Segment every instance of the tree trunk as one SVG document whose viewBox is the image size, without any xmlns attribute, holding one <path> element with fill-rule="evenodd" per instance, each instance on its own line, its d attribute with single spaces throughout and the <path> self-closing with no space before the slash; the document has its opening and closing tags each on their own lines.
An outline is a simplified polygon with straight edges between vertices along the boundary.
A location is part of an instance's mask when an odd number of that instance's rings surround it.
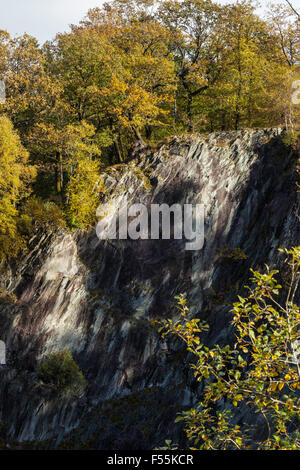
<svg viewBox="0 0 300 470">
<path fill-rule="evenodd" d="M 192 121 L 192 104 L 193 98 L 191 93 L 189 92 L 188 91 L 187 104 L 187 109 L 188 127 L 188 131 L 191 132 L 192 132 L 193 128 Z"/>
<path fill-rule="evenodd" d="M 239 129 L 240 120 L 241 116 L 240 111 L 241 113 L 241 106 L 242 86 L 242 67 L 241 60 L 240 39 L 240 35 L 238 38 L 238 68 L 239 80 L 237 94 L 236 102 L 235 117 L 235 130 Z"/>
<path fill-rule="evenodd" d="M 146 144 L 141 135 L 139 129 L 133 126 L 132 125 L 132 130 L 135 137 L 143 146 L 146 146 Z"/>
<path fill-rule="evenodd" d="M 177 100 L 176 93 L 175 91 L 174 102 L 174 121 L 175 131 L 177 128 L 178 115 L 177 106 Z"/>
<path fill-rule="evenodd" d="M 56 153 L 56 162 L 57 160 L 56 167 L 56 186 L 58 194 L 61 194 L 63 189 L 63 167 L 62 156 L 60 152 L 58 150 Z"/>
<path fill-rule="evenodd" d="M 151 139 L 152 133 L 152 129 L 150 125 L 146 125 L 145 128 L 146 135 L 146 139 L 149 139 L 147 140 Z"/>
<path fill-rule="evenodd" d="M 121 163 L 123 161 L 122 154 L 119 144 L 118 139 L 118 137 L 115 137 L 114 140 L 114 145 L 118 158 L 118 163 Z"/>
</svg>

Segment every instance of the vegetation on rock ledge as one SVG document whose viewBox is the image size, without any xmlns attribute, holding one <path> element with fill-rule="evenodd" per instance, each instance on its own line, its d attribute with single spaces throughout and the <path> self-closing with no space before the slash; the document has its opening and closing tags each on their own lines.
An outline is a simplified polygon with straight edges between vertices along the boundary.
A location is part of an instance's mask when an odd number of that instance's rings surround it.
<svg viewBox="0 0 300 470">
<path fill-rule="evenodd" d="M 81 393 L 86 387 L 86 381 L 82 373 L 73 358 L 70 351 L 67 350 L 47 355 L 38 366 L 38 376 L 44 383 L 52 385 L 59 393 L 67 390 L 71 390 L 77 393 Z"/>
<path fill-rule="evenodd" d="M 178 297 L 178 306 L 181 318 L 177 321 L 168 319 L 160 329 L 163 335 L 172 334 L 183 340 L 196 360 L 191 366 L 196 378 L 203 386 L 203 397 L 196 407 L 178 416 L 177 421 L 184 421 L 187 436 L 193 449 L 219 450 L 234 449 L 275 449 L 300 450 L 299 420 L 300 416 L 300 403 L 299 392 L 300 388 L 299 343 L 300 309 L 297 304 L 300 275 L 300 246 L 289 250 L 281 250 L 287 257 L 288 275 L 283 276 L 284 286 L 280 285 L 276 278 L 280 271 L 267 269 L 264 275 L 257 271 L 252 271 L 251 286 L 247 297 L 239 297 L 232 310 L 233 318 L 232 322 L 236 340 L 233 348 L 229 345 L 216 345 L 208 348 L 203 341 L 203 334 L 209 329 L 208 324 L 196 318 L 191 318 L 185 297 Z M 253 425 L 253 414 L 258 415 Z"/>
</svg>

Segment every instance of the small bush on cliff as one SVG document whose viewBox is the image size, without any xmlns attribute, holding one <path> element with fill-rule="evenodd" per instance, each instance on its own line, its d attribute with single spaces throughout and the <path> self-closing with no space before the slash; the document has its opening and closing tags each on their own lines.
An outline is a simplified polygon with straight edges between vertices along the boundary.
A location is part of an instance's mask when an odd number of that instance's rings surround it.
<svg viewBox="0 0 300 470">
<path fill-rule="evenodd" d="M 284 135 L 282 141 L 283 139 L 284 144 L 293 148 L 296 149 L 298 140 L 299 140 L 299 131 L 293 130 L 287 130 Z"/>
<path fill-rule="evenodd" d="M 71 390 L 77 393 L 82 393 L 86 386 L 86 381 L 81 371 L 72 356 L 70 351 L 66 350 L 50 354 L 43 359 L 39 365 L 38 370 L 38 377 L 45 383 L 50 384 L 55 387 L 56 390 L 60 392 L 67 390 Z"/>
<path fill-rule="evenodd" d="M 66 224 L 62 210 L 54 202 L 48 201 L 44 202 L 36 198 L 32 198 L 27 200 L 21 211 L 21 214 L 18 220 L 18 229 L 21 234 L 27 236 L 31 236 L 40 229 L 46 231 L 55 230 L 61 227 L 66 227 Z"/>
<path fill-rule="evenodd" d="M 239 297 L 239 301 L 233 305 L 233 325 L 236 331 L 236 342 L 234 347 L 215 345 L 209 348 L 202 343 L 201 334 L 208 330 L 208 324 L 198 319 L 192 319 L 184 297 L 178 297 L 180 321 L 166 320 L 161 328 L 164 336 L 169 333 L 176 335 L 186 343 L 188 351 L 195 355 L 196 361 L 192 366 L 196 379 L 203 384 L 203 397 L 196 407 L 180 415 L 177 419 L 184 421 L 188 438 L 195 449 L 219 450 L 234 449 L 300 449 L 299 421 L 300 417 L 300 347 L 300 307 L 295 303 L 300 277 L 300 247 L 285 251 L 289 273 L 284 290 L 276 279 L 277 271 L 268 269 L 265 274 L 253 271 L 252 285 L 246 298 Z M 242 404 L 245 415 L 251 418 L 248 427 L 240 412 Z M 242 418 L 244 424 L 238 425 Z M 260 424 L 253 425 L 253 421 Z"/>
</svg>

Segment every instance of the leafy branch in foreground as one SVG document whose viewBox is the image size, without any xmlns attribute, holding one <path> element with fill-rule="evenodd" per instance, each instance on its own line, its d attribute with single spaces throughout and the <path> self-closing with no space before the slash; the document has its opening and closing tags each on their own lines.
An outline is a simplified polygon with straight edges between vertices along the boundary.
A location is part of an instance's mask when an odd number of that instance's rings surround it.
<svg viewBox="0 0 300 470">
<path fill-rule="evenodd" d="M 185 296 L 177 297 L 180 316 L 179 321 L 166 320 L 160 329 L 164 337 L 169 334 L 179 337 L 186 343 L 188 351 L 194 355 L 197 361 L 191 365 L 196 379 L 204 385 L 203 397 L 196 407 L 179 415 L 176 421 L 184 421 L 187 436 L 194 450 L 211 449 L 300 449 L 300 434 L 298 430 L 300 414 L 300 330 L 300 311 L 295 299 L 299 285 L 300 271 L 300 247 L 295 247 L 289 250 L 279 250 L 287 256 L 286 263 L 289 271 L 287 285 L 284 289 L 275 278 L 279 271 L 270 269 L 267 265 L 265 274 L 252 270 L 251 287 L 247 287 L 249 293 L 247 297 L 238 297 L 239 301 L 234 303 L 232 311 L 236 340 L 233 347 L 215 345 L 209 348 L 203 344 L 201 335 L 209 329 L 208 325 L 199 319 L 191 319 Z M 238 423 L 242 416 L 250 415 L 254 426 L 244 423 L 240 427 Z"/>
</svg>

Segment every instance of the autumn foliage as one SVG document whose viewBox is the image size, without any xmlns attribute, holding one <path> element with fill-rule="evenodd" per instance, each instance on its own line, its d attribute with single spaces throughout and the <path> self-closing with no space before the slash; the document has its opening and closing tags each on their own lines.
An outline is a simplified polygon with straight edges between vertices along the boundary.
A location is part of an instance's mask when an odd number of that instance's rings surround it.
<svg viewBox="0 0 300 470">
<path fill-rule="evenodd" d="M 300 416 L 300 406 L 299 391 L 300 387 L 299 342 L 300 309 L 297 303 L 298 289 L 300 277 L 300 247 L 295 247 L 289 250 L 281 250 L 286 257 L 286 266 L 288 273 L 283 286 L 279 281 L 280 272 L 266 267 L 266 272 L 253 271 L 247 296 L 238 298 L 232 309 L 232 323 L 235 339 L 234 345 L 216 344 L 208 347 L 205 342 L 205 334 L 209 328 L 207 323 L 191 316 L 185 296 L 178 297 L 179 319 L 164 321 L 161 327 L 163 336 L 173 334 L 185 342 L 187 349 L 195 360 L 190 364 L 197 380 L 202 386 L 202 398 L 195 407 L 177 417 L 177 421 L 184 421 L 188 439 L 193 449 L 198 450 L 256 449 L 261 450 L 300 450 L 299 420 Z"/>
<path fill-rule="evenodd" d="M 63 212 L 71 228 L 94 225 L 95 208 L 104 189 L 100 174 L 107 166 L 127 161 L 135 141 L 139 141 L 142 146 L 157 144 L 169 136 L 186 132 L 206 132 L 254 127 L 286 126 L 294 132 L 297 127 L 299 108 L 292 105 L 291 87 L 299 72 L 299 22 L 295 13 L 286 3 L 271 7 L 264 16 L 258 13 L 252 0 L 245 0 L 225 5 L 209 0 L 112 0 L 101 7 L 90 10 L 80 23 L 41 46 L 36 39 L 26 34 L 12 39 L 6 31 L 0 31 L 0 79 L 5 78 L 6 90 L 6 102 L 0 105 L 1 124 L 0 177 L 5 183 L 0 187 L 4 195 L 1 204 L 2 236 L 13 235 L 17 217 L 25 200 L 29 195 L 29 183 L 36 167 L 37 176 L 32 189 L 36 198 L 56 204 Z"/>
</svg>

